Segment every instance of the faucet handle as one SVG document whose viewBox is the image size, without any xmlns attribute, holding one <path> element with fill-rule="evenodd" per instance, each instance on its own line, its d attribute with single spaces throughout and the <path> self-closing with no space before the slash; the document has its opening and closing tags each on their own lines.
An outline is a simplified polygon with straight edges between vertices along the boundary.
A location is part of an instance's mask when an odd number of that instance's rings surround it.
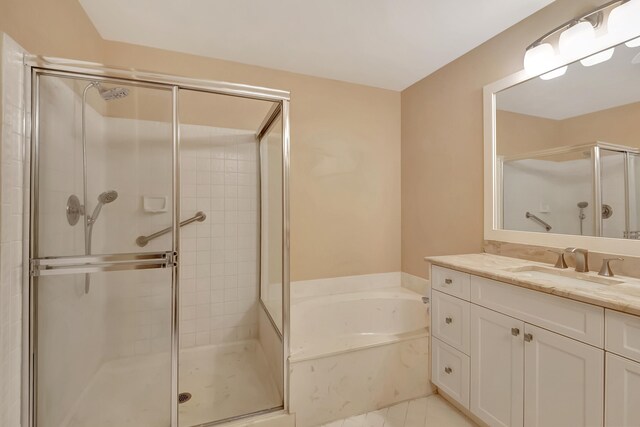
<svg viewBox="0 0 640 427">
<path fill-rule="evenodd" d="M 614 277 L 614 273 L 612 269 L 611 270 L 610 262 L 613 261 L 622 261 L 625 259 L 618 257 L 614 257 L 616 258 L 607 258 L 603 259 L 602 265 L 598 275 L 602 276 L 613 277 Z"/>
<path fill-rule="evenodd" d="M 558 257 L 554 266 L 556 268 L 564 269 L 568 268 L 568 266 L 565 259 L 565 252 L 560 250 L 549 250 L 547 251 L 556 254 Z"/>
</svg>

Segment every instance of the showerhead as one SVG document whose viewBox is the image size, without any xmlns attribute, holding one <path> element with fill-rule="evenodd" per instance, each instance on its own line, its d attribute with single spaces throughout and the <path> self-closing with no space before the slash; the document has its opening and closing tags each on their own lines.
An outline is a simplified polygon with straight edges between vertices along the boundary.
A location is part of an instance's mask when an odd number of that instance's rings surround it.
<svg viewBox="0 0 640 427">
<path fill-rule="evenodd" d="M 103 88 L 100 82 L 94 82 L 87 87 L 88 88 L 94 86 L 98 91 L 103 100 L 108 101 L 122 98 L 126 97 L 130 93 L 128 89 L 121 87 Z"/>
<path fill-rule="evenodd" d="M 102 204 L 107 204 L 112 202 L 117 199 L 118 195 L 117 191 L 113 190 L 109 190 L 111 191 L 106 191 L 102 193 L 98 196 L 98 201 Z"/>
<path fill-rule="evenodd" d="M 581 209 L 583 209 L 587 207 L 588 206 L 588 202 L 584 201 L 580 202 L 578 202 L 577 206 Z"/>
<path fill-rule="evenodd" d="M 106 191 L 102 193 L 98 196 L 98 203 L 95 208 L 93 213 L 89 219 L 88 217 L 88 222 L 91 226 L 96 221 L 99 215 L 103 205 L 110 203 L 116 200 L 118 196 L 117 191 L 113 190 L 109 190 L 111 191 Z"/>
<path fill-rule="evenodd" d="M 125 88 L 120 87 L 116 87 L 109 89 L 105 89 L 98 85 L 97 88 L 102 98 L 107 101 L 118 99 L 128 96 L 129 90 Z"/>
</svg>

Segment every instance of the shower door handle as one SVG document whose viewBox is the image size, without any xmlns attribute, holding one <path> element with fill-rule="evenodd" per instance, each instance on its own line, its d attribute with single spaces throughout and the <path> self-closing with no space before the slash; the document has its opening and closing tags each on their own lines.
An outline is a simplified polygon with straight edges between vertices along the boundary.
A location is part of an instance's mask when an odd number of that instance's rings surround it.
<svg viewBox="0 0 640 427">
<path fill-rule="evenodd" d="M 31 276 L 41 276 L 62 275 L 103 272 L 115 271 L 136 270 L 167 268 L 175 266 L 177 261 L 177 254 L 173 252 L 157 252 L 153 253 L 142 253 L 115 255 L 94 255 L 71 257 L 57 257 L 33 259 L 30 262 L 30 272 Z"/>
</svg>

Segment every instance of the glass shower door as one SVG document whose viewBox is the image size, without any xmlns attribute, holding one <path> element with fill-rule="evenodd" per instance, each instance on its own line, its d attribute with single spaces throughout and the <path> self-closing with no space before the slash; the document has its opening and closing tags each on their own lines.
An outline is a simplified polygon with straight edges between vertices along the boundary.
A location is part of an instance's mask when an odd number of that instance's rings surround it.
<svg viewBox="0 0 640 427">
<path fill-rule="evenodd" d="M 74 77 L 37 71 L 34 75 L 31 229 L 31 345 L 35 372 L 33 416 L 38 427 L 79 426 L 134 426 L 165 427 L 172 424 L 172 356 L 175 282 L 173 185 L 174 143 L 172 88 L 158 85 L 135 85 L 121 81 L 95 80 L 87 76 Z M 169 232 L 144 244 L 138 239 L 164 229 Z"/>
</svg>

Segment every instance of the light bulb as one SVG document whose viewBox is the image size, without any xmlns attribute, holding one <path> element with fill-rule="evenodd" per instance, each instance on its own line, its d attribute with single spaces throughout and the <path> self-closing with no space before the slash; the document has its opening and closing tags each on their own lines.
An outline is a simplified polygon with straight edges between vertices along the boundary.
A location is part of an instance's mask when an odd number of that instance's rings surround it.
<svg viewBox="0 0 640 427">
<path fill-rule="evenodd" d="M 531 48 L 526 51 L 524 59 L 524 67 L 526 71 L 534 75 L 537 75 L 549 68 L 555 59 L 555 51 L 552 45 L 548 43 L 543 43 Z"/>
<path fill-rule="evenodd" d="M 630 0 L 613 9 L 609 15 L 607 23 L 607 31 L 611 34 L 619 38 L 628 39 L 640 35 L 640 0 Z"/>
<path fill-rule="evenodd" d="M 637 38 L 626 42 L 626 46 L 631 48 L 638 47 L 640 46 L 640 37 Z"/>
<path fill-rule="evenodd" d="M 603 51 L 585 58 L 580 61 L 583 66 L 592 66 L 606 61 L 612 58 L 615 48 L 612 48 L 607 50 Z"/>
<path fill-rule="evenodd" d="M 543 80 L 549 80 L 562 76 L 567 72 L 568 66 L 563 66 L 565 67 L 562 67 L 542 75 L 539 77 Z"/>
<path fill-rule="evenodd" d="M 561 33 L 559 40 L 559 48 L 561 55 L 566 58 L 583 57 L 590 53 L 595 40 L 595 30 L 590 22 L 583 21 L 576 24 Z"/>
</svg>

